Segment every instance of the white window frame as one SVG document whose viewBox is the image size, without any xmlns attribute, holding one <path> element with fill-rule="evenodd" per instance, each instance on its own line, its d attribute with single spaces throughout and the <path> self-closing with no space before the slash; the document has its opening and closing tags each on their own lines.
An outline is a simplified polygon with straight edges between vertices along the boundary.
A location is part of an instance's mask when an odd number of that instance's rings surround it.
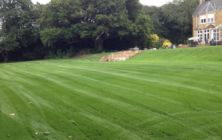
<svg viewBox="0 0 222 140">
<path fill-rule="evenodd" d="M 201 24 L 205 24 L 206 22 L 206 18 L 201 18 L 200 21 Z"/>
<path fill-rule="evenodd" d="M 222 39 L 222 35 L 221 32 L 222 34 L 222 29 L 219 29 L 219 41 L 221 41 Z"/>
<path fill-rule="evenodd" d="M 202 15 L 199 17 L 200 23 L 200 24 L 213 23 L 215 22 L 215 14 L 205 14 L 207 15 Z"/>
<path fill-rule="evenodd" d="M 197 32 L 199 40 L 199 41 L 203 41 L 203 30 L 198 30 Z"/>
<path fill-rule="evenodd" d="M 214 18 L 208 18 L 208 21 L 206 22 L 210 23 L 214 23 Z"/>
<path fill-rule="evenodd" d="M 214 40 L 216 41 L 220 41 L 220 30 L 219 29 L 215 29 L 213 30 L 214 34 Z"/>
</svg>

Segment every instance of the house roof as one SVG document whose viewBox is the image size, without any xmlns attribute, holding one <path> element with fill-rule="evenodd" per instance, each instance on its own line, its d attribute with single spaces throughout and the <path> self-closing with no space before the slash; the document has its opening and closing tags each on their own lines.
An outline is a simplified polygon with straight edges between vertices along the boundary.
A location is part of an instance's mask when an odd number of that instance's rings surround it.
<svg viewBox="0 0 222 140">
<path fill-rule="evenodd" d="M 222 10 L 222 0 L 206 0 L 206 1 L 199 5 L 195 11 L 193 15 L 194 16 L 202 15 L 207 13 L 212 12 L 219 10 Z"/>
</svg>

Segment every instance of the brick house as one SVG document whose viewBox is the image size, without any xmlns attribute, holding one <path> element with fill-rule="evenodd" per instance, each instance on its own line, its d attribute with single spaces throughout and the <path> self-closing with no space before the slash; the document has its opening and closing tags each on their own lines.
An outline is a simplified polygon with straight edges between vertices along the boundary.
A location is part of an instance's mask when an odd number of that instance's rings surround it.
<svg viewBox="0 0 222 140">
<path fill-rule="evenodd" d="M 214 42 L 218 44 L 221 44 L 222 42 L 222 0 L 200 0 L 199 5 L 195 11 L 193 15 L 193 37 L 198 39 L 198 42 L 201 44 L 208 44 Z"/>
</svg>

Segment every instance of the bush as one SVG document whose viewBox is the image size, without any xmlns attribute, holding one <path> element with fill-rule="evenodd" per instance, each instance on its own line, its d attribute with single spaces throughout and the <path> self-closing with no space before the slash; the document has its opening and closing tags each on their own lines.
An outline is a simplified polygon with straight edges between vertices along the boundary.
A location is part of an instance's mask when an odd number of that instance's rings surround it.
<svg viewBox="0 0 222 140">
<path fill-rule="evenodd" d="M 159 48 L 161 46 L 160 43 L 160 37 L 156 34 L 151 34 L 150 37 L 151 44 L 151 48 Z"/>
<path fill-rule="evenodd" d="M 162 48 L 166 49 L 167 48 L 171 47 L 172 46 L 172 42 L 170 40 L 166 39 L 166 41 L 165 39 L 162 45 Z"/>
</svg>

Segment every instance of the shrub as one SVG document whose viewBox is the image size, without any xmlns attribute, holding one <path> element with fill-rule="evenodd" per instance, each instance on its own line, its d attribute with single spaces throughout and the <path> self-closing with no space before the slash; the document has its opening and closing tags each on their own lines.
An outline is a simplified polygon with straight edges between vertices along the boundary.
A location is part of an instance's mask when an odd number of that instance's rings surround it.
<svg viewBox="0 0 222 140">
<path fill-rule="evenodd" d="M 151 44 L 151 48 L 159 48 L 160 46 L 160 37 L 156 34 L 151 34 L 150 37 Z"/>
<path fill-rule="evenodd" d="M 172 46 L 172 42 L 170 40 L 166 39 L 166 41 L 165 39 L 162 45 L 162 48 L 166 49 L 167 48 L 171 47 Z"/>
</svg>

